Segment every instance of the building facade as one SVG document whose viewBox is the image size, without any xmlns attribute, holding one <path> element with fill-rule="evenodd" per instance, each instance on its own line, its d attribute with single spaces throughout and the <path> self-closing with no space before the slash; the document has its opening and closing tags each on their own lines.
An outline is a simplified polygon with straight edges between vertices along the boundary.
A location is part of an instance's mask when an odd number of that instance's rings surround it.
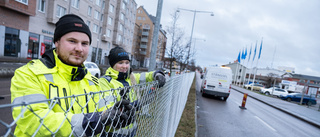
<svg viewBox="0 0 320 137">
<path fill-rule="evenodd" d="M 136 21 L 135 34 L 137 34 L 137 36 L 134 43 L 133 42 L 132 50 L 132 54 L 133 66 L 142 67 L 148 67 L 150 62 L 150 56 L 154 31 L 155 25 L 155 17 L 151 15 L 145 10 L 143 6 L 141 6 L 137 9 L 136 14 Z M 166 46 L 167 41 L 166 32 L 160 27 L 159 31 L 156 56 L 156 67 L 158 68 L 162 68 L 164 64 L 164 62 L 163 64 Z"/>
<path fill-rule="evenodd" d="M 55 24 L 63 15 L 71 13 L 78 15 L 87 23 L 92 33 L 92 41 L 87 61 L 91 61 L 100 64 L 108 64 L 107 56 L 111 48 L 118 46 L 125 48 L 129 52 L 131 52 L 132 47 L 137 5 L 134 0 L 7 0 L 3 1 L 0 1 L 0 21 L 2 22 L 0 25 L 0 56 L 35 59 L 40 58 L 43 53 L 47 50 L 54 47 L 53 39 Z"/>
</svg>

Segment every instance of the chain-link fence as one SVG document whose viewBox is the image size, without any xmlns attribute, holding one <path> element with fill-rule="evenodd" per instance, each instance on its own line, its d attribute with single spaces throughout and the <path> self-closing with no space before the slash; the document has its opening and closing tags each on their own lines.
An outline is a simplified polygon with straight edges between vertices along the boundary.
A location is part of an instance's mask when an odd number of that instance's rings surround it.
<svg viewBox="0 0 320 137">
<path fill-rule="evenodd" d="M 119 89 L 114 89 L 106 91 L 92 92 L 84 94 L 56 98 L 38 101 L 22 102 L 17 103 L 0 105 L 0 110 L 10 108 L 14 111 L 19 110 L 20 114 L 13 114 L 16 118 L 11 122 L 4 122 L 8 121 L 0 117 L 0 126 L 6 128 L 4 134 L 0 136 L 14 136 L 14 130 L 17 130 L 16 125 L 25 129 L 19 131 L 30 136 L 84 136 L 88 135 L 99 136 L 117 136 L 160 137 L 173 137 L 175 133 L 185 106 L 190 88 L 194 77 L 194 73 L 187 73 L 174 76 L 168 79 L 164 87 L 158 88 L 156 82 L 149 83 L 132 86 Z M 44 109 L 41 113 L 34 111 L 35 106 L 41 104 L 46 104 L 48 109 Z M 56 113 L 57 106 L 63 112 L 59 115 L 61 120 L 55 120 L 59 117 L 51 117 L 51 113 Z M 94 111 L 89 114 L 86 111 L 91 101 L 95 106 Z M 86 98 L 86 105 L 82 105 L 78 100 L 83 97 Z M 82 123 L 81 130 L 78 130 L 79 127 L 74 126 L 74 121 Z M 80 107 L 80 113 L 76 113 L 75 106 Z M 74 119 L 75 115 L 82 118 L 78 121 Z M 130 100 L 130 105 L 126 104 L 125 100 Z M 67 103 L 60 103 L 62 102 L 69 102 Z M 61 106 L 69 104 L 68 106 Z"/>
</svg>

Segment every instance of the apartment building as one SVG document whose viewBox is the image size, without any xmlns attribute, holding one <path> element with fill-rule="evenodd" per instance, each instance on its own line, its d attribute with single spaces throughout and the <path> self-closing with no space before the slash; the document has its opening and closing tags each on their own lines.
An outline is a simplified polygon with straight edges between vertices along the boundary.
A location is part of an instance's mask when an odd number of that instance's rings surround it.
<svg viewBox="0 0 320 137">
<path fill-rule="evenodd" d="M 145 7 L 141 6 L 137 9 L 136 20 L 135 34 L 137 35 L 134 44 L 132 47 L 132 54 L 133 59 L 132 64 L 133 66 L 144 67 L 148 67 L 150 62 L 150 56 L 154 31 L 155 24 L 156 18 L 148 13 L 144 8 Z M 167 41 L 166 32 L 160 27 L 159 31 L 157 48 L 156 63 L 156 67 L 158 68 L 163 67 L 163 63 Z"/>
<path fill-rule="evenodd" d="M 0 23 L 0 50 L 0 56 L 16 57 L 33 59 L 40 58 L 43 53 L 47 50 L 54 47 L 53 39 L 55 24 L 63 15 L 71 13 L 78 15 L 85 21 L 90 28 L 92 33 L 92 41 L 87 61 L 91 61 L 100 64 L 108 64 L 107 56 L 111 48 L 115 46 L 121 46 L 131 53 L 137 5 L 134 0 L 6 0 L 4 1 L 0 1 Z"/>
</svg>

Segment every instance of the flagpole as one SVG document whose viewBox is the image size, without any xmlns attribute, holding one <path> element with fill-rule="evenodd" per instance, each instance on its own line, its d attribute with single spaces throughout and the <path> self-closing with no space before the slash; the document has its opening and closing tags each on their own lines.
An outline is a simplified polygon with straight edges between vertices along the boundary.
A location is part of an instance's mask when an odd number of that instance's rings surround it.
<svg viewBox="0 0 320 137">
<path fill-rule="evenodd" d="M 246 68 L 244 75 L 244 79 L 243 77 L 244 81 L 243 79 L 242 89 L 244 87 L 245 79 L 247 70 Z M 248 67 L 249 60 L 247 61 L 247 65 Z M 249 57 L 249 59 L 250 59 L 250 58 Z"/>
<path fill-rule="evenodd" d="M 263 38 L 262 36 L 261 42 L 259 54 L 256 66 L 256 71 L 254 75 L 254 78 L 253 83 L 254 83 L 256 75 L 258 68 L 257 68 L 260 57 L 262 48 Z M 251 88 L 251 92 L 253 89 L 254 88 Z"/>
<path fill-rule="evenodd" d="M 257 41 L 256 43 L 254 55 L 250 66 L 250 69 L 251 67 L 248 79 L 247 85 L 249 85 L 249 82 L 251 78 L 251 73 L 253 73 L 252 67 L 255 56 L 256 52 Z M 250 53 L 248 62 L 250 62 L 250 58 L 252 49 L 252 45 L 251 43 Z M 247 86 L 247 88 L 248 88 L 248 87 Z"/>
<path fill-rule="evenodd" d="M 254 60 L 253 62 L 252 60 L 250 68 L 251 66 L 252 69 L 250 71 L 248 79 L 249 79 L 247 83 L 248 85 L 251 78 L 251 73 L 253 73 L 253 68 L 252 67 Z"/>
<path fill-rule="evenodd" d="M 255 72 L 254 72 L 253 85 L 255 83 L 255 79 L 258 68 L 257 68 L 259 60 L 257 60 Z M 251 91 L 253 91 L 253 88 L 251 88 Z"/>
<path fill-rule="evenodd" d="M 237 78 L 238 72 L 239 67 L 238 69 L 239 63 L 241 60 L 240 56 L 241 50 L 240 50 L 238 55 L 237 62 L 237 67 L 235 73 L 235 77 L 234 82 L 235 86 L 237 84 L 237 80 L 238 76 Z"/>
<path fill-rule="evenodd" d="M 236 85 L 236 81 L 238 69 L 238 65 L 239 63 L 238 62 L 240 61 L 238 61 L 236 62 L 237 66 L 235 72 L 234 79 L 233 83 L 234 81 L 234 85 Z"/>
</svg>

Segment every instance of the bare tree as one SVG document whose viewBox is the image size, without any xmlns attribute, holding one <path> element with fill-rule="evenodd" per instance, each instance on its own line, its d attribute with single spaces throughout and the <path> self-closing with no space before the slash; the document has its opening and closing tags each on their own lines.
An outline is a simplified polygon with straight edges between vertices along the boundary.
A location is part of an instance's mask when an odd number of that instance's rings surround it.
<svg viewBox="0 0 320 137">
<path fill-rule="evenodd" d="M 182 29 L 178 27 L 177 20 L 179 19 L 179 15 L 177 12 L 173 12 L 175 13 L 171 14 L 172 22 L 171 20 L 171 25 L 167 27 L 167 34 L 169 35 L 169 39 L 171 39 L 171 46 L 168 47 L 166 51 L 167 55 L 168 55 L 170 60 L 169 59 L 170 67 L 170 72 L 172 75 L 172 69 L 173 61 L 180 62 L 181 64 L 181 60 L 185 57 L 184 56 L 185 49 L 183 45 L 182 47 L 182 40 L 184 33 Z"/>
<path fill-rule="evenodd" d="M 266 79 L 267 83 L 267 87 L 273 87 L 274 85 L 275 83 L 276 85 L 277 79 L 279 76 L 278 74 L 272 73 L 268 73 L 267 76 L 267 81 Z"/>
</svg>

